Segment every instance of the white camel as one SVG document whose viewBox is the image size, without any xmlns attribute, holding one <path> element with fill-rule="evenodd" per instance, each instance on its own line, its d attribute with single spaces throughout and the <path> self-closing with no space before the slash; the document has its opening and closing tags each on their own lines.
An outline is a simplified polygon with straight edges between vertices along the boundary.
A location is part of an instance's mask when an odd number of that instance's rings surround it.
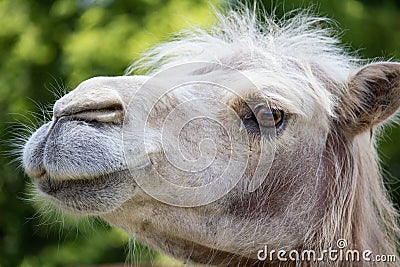
<svg viewBox="0 0 400 267">
<path fill-rule="evenodd" d="M 23 149 L 23 167 L 35 184 L 38 194 L 62 210 L 73 214 L 98 216 L 149 246 L 183 261 L 225 266 L 359 266 L 380 264 L 367 260 L 377 255 L 395 255 L 399 231 L 396 212 L 389 200 L 379 170 L 375 148 L 375 134 L 396 112 L 400 105 L 400 63 L 378 62 L 364 64 L 344 51 L 330 29 L 321 28 L 327 20 L 313 17 L 304 12 L 281 21 L 268 16 L 262 23 L 248 9 L 219 15 L 219 23 L 209 31 L 193 30 L 182 37 L 155 47 L 132 67 L 130 71 L 147 70 L 144 76 L 98 77 L 87 80 L 55 103 L 52 120 L 32 134 Z M 332 248 L 343 254 L 341 258 L 329 258 L 325 250 Z M 359 260 L 345 257 L 360 251 Z M 385 266 L 396 266 L 395 262 L 387 262 Z M 312 258 L 311 251 L 321 258 Z"/>
</svg>

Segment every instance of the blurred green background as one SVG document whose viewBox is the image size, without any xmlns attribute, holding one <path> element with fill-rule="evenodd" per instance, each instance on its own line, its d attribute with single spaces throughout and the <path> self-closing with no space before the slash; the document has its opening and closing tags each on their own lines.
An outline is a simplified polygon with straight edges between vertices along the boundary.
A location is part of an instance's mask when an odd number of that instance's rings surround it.
<svg viewBox="0 0 400 267">
<path fill-rule="evenodd" d="M 133 257 L 133 262 L 164 261 L 164 257 L 131 240 L 123 232 L 112 228 L 97 219 L 75 220 L 38 212 L 31 203 L 29 180 L 23 173 L 16 158 L 10 151 L 15 135 L 24 135 L 24 130 L 16 121 L 34 126 L 38 116 L 42 119 L 41 108 L 50 108 L 57 97 L 53 94 L 71 90 L 82 81 L 90 77 L 105 75 L 122 75 L 129 64 L 139 57 L 141 52 L 160 41 L 168 40 L 172 33 L 187 28 L 194 24 L 206 27 L 214 22 L 211 5 L 206 0 L 131 0 L 127 1 L 107 0 L 60 0 L 56 1 L 0 0 L 0 212 L 0 267 L 17 266 L 87 266 L 93 264 L 124 262 L 129 254 L 142 255 Z M 323 1 L 287 0 L 283 3 L 264 1 L 264 6 L 268 10 L 275 6 L 278 16 L 285 11 L 312 5 L 318 14 L 332 18 L 338 22 L 343 43 L 364 58 L 400 59 L 400 0 L 327 0 Z M 386 172 L 385 176 L 388 187 L 395 202 L 400 203 L 400 185 L 398 181 L 400 174 L 400 127 L 390 127 L 383 136 L 379 149 Z M 213 5 L 223 8 L 241 1 L 232 1 L 213 0 Z"/>
</svg>

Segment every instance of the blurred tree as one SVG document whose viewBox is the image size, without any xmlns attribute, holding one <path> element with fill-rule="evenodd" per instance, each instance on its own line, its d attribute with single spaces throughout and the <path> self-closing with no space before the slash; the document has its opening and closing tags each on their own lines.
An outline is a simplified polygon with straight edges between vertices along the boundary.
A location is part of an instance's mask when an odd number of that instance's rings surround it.
<svg viewBox="0 0 400 267">
<path fill-rule="evenodd" d="M 61 93 L 70 90 L 87 78 L 102 75 L 121 75 L 126 67 L 132 62 L 148 47 L 161 41 L 171 33 L 194 24 L 206 26 L 215 21 L 206 0 L 135 0 L 127 1 L 105 0 L 20 0 L 0 0 L 0 139 L 0 247 L 0 267 L 17 266 L 54 266 L 77 265 L 111 262 L 120 262 L 125 260 L 127 236 L 95 220 L 68 223 L 69 219 L 55 216 L 39 215 L 27 199 L 31 198 L 29 181 L 17 167 L 17 162 L 9 163 L 15 156 L 4 156 L 10 148 L 13 131 L 24 135 L 24 129 L 12 122 L 16 120 L 36 126 L 37 114 L 27 113 L 27 110 L 41 112 L 35 103 L 52 103 L 55 99 L 53 92 Z M 264 5 L 267 11 L 276 6 L 276 14 L 282 15 L 283 11 L 313 5 L 319 14 L 330 17 L 339 22 L 344 43 L 348 44 L 365 58 L 400 58 L 400 0 L 355 0 L 335 1 L 287 0 L 282 4 L 265 0 Z M 400 128 L 391 128 L 381 145 L 381 152 L 390 175 L 400 178 Z M 133 252 L 142 251 L 141 260 L 147 261 L 154 253 L 137 244 Z M 398 193 L 400 184 L 391 178 L 390 188 Z M 241 0 L 229 0 L 224 5 L 237 3 Z M 392 194 L 400 200 L 400 194 Z"/>
</svg>

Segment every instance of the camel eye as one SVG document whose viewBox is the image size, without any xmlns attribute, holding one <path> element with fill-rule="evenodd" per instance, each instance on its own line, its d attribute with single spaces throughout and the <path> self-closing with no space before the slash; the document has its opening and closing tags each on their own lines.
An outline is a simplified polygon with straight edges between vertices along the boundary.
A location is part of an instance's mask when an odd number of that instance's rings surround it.
<svg viewBox="0 0 400 267">
<path fill-rule="evenodd" d="M 282 124 L 284 117 L 284 112 L 281 110 L 275 109 L 271 109 L 265 106 L 261 107 L 255 111 L 255 116 L 260 127 L 266 127 L 270 128 L 272 127 L 279 128 Z"/>
<path fill-rule="evenodd" d="M 259 135 L 266 135 L 271 136 L 273 130 L 276 134 L 281 132 L 285 128 L 288 116 L 282 110 L 275 108 L 271 108 L 266 104 L 260 104 L 251 109 L 248 105 L 246 112 L 242 117 L 242 121 L 247 131 L 254 134 Z"/>
</svg>

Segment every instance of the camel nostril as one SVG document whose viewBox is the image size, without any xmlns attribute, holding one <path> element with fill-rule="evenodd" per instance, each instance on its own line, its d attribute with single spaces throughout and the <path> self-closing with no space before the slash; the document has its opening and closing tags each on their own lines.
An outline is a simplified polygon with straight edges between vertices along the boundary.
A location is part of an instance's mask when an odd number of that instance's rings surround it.
<svg viewBox="0 0 400 267">
<path fill-rule="evenodd" d="M 124 114 L 123 108 L 120 106 L 109 106 L 111 107 L 96 109 L 92 109 L 84 110 L 74 113 L 70 114 L 69 117 L 71 117 L 75 119 L 89 121 L 93 121 L 109 123 L 118 123 L 122 122 Z"/>
<path fill-rule="evenodd" d="M 107 123 L 121 123 L 124 117 L 124 107 L 123 102 L 117 92 L 111 89 L 83 90 L 76 89 L 63 97 L 56 102 L 53 111 L 54 118 L 69 117 L 79 120 L 91 121 L 95 121 Z"/>
</svg>

